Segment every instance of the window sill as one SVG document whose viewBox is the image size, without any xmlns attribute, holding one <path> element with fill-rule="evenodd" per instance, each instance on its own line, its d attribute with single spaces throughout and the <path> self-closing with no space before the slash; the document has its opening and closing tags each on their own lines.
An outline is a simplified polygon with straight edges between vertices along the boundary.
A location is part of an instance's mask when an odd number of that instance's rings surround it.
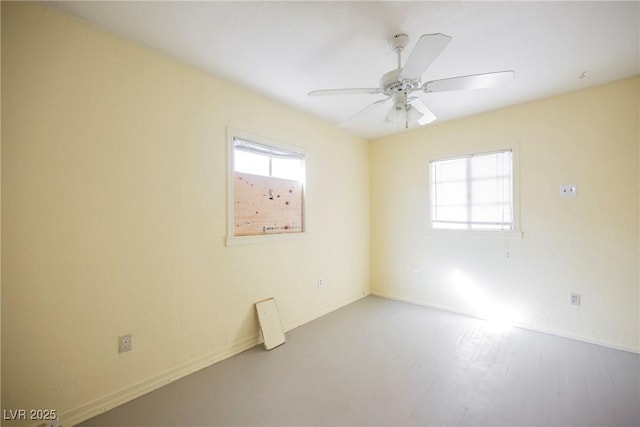
<svg viewBox="0 0 640 427">
<path fill-rule="evenodd" d="M 225 242 L 227 247 L 246 245 L 270 243 L 273 242 L 288 241 L 297 240 L 305 238 L 307 233 L 303 231 L 304 232 L 289 233 L 251 236 L 226 237 Z"/>
<path fill-rule="evenodd" d="M 444 229 L 431 229 L 431 228 L 426 231 L 426 235 L 441 236 L 451 236 L 487 238 L 497 238 L 518 239 L 522 240 L 524 238 L 524 234 L 521 230 L 505 231 L 481 230 L 466 230 Z"/>
</svg>

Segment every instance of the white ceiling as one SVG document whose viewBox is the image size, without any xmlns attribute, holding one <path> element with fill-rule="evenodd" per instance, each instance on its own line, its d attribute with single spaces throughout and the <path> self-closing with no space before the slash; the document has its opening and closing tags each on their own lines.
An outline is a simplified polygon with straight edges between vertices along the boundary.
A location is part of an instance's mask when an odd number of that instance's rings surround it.
<svg viewBox="0 0 640 427">
<path fill-rule="evenodd" d="M 516 79 L 497 88 L 468 91 L 423 94 L 419 96 L 438 118 L 436 123 L 616 80 L 640 74 L 640 2 L 465 2 L 449 1 L 375 2 L 273 1 L 197 2 L 51 2 L 49 3 L 101 27 L 229 80 L 250 88 L 271 98 L 337 125 L 365 106 L 383 97 L 379 95 L 342 95 L 327 97 L 307 97 L 310 90 L 349 87 L 377 87 L 382 74 L 396 68 L 396 57 L 386 42 L 390 36 L 402 32 L 412 37 L 405 52 L 410 52 L 419 36 L 426 33 L 445 33 L 454 39 L 425 73 L 422 81 L 503 70 L 516 70 Z M 354 121 L 348 129 L 366 139 L 404 131 L 383 123 L 384 108 Z"/>
</svg>

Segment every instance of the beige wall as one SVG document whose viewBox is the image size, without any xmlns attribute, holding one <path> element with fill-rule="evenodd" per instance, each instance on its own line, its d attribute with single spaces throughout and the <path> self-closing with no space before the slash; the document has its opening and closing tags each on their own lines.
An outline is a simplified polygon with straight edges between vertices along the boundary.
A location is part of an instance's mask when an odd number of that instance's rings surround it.
<svg viewBox="0 0 640 427">
<path fill-rule="evenodd" d="M 253 302 L 275 296 L 286 330 L 359 298 L 369 289 L 369 154 L 367 141 L 139 46 L 102 32 L 58 12 L 39 5 L 2 3 L 2 206 L 2 282 L 2 408 L 57 408 L 67 421 L 76 421 L 256 343 L 258 331 Z M 304 238 L 226 248 L 227 126 L 307 149 L 308 233 Z M 117 336 L 133 333 L 133 352 L 117 354 Z M 317 277 L 324 279 L 324 288 L 317 288 Z"/>
<path fill-rule="evenodd" d="M 469 118 L 448 122 L 371 142 L 371 234 L 372 292 L 486 318 L 498 314 L 523 326 L 636 351 L 640 350 L 639 309 L 639 131 L 638 122 L 640 77 Z M 452 232 L 437 234 L 428 232 L 428 161 L 434 159 L 507 147 L 514 148 L 518 158 L 516 166 L 522 238 L 499 238 Z M 561 184 L 577 184 L 577 198 L 561 198 L 558 191 Z M 578 307 L 568 304 L 572 291 L 582 294 L 582 305 Z"/>
</svg>

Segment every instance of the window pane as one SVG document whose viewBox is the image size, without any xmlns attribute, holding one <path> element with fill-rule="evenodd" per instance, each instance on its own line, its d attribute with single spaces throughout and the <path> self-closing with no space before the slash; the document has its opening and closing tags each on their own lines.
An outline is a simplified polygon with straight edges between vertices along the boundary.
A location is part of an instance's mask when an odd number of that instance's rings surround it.
<svg viewBox="0 0 640 427">
<path fill-rule="evenodd" d="M 269 157 L 240 150 L 234 150 L 234 163 L 235 171 L 238 172 L 247 173 L 256 175 L 269 176 Z"/>
<path fill-rule="evenodd" d="M 471 207 L 471 222 L 486 223 L 502 223 L 511 221 L 510 209 L 509 209 L 504 205 L 493 204 L 495 205 L 475 205 Z"/>
<path fill-rule="evenodd" d="M 495 154 L 487 154 L 483 155 L 476 155 L 471 158 L 471 179 L 484 178 L 490 178 L 495 176 L 497 168 L 496 163 L 498 160 L 498 156 Z"/>
<path fill-rule="evenodd" d="M 467 215 L 468 211 L 466 205 L 461 205 L 457 206 L 439 206 L 433 218 L 435 220 L 445 221 L 464 222 L 468 221 Z"/>
<path fill-rule="evenodd" d="M 444 205 L 459 204 L 467 205 L 467 186 L 465 182 L 452 182 L 450 183 L 436 184 L 436 194 L 438 206 Z"/>
<path fill-rule="evenodd" d="M 512 196 L 512 151 L 503 152 L 473 155 L 465 157 L 431 162 L 431 216 L 433 228 L 495 230 L 512 230 L 513 215 Z"/>
<path fill-rule="evenodd" d="M 501 202 L 503 199 L 503 187 L 500 181 L 493 179 L 481 179 L 471 181 L 471 202 L 473 205 L 480 204 L 484 204 Z"/>
<path fill-rule="evenodd" d="M 465 181 L 467 172 L 466 158 L 447 160 L 435 163 L 436 171 L 438 182 L 459 181 Z"/>
<path fill-rule="evenodd" d="M 272 158 L 272 176 L 281 178 L 294 180 L 299 182 L 302 181 L 303 175 L 303 167 L 302 160 L 300 159 Z"/>
</svg>

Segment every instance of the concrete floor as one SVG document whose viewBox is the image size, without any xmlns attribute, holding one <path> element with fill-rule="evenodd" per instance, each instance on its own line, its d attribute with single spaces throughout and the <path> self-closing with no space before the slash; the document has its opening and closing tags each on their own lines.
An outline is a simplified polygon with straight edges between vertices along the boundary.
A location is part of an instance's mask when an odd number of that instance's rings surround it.
<svg viewBox="0 0 640 427">
<path fill-rule="evenodd" d="M 85 422 L 81 426 L 137 426 L 322 425 L 431 425 L 640 426 L 640 355 L 520 329 L 497 330 L 484 321 L 377 297 L 368 297 L 287 333 L 287 343 L 268 352 L 259 346 L 200 371 Z"/>
</svg>

